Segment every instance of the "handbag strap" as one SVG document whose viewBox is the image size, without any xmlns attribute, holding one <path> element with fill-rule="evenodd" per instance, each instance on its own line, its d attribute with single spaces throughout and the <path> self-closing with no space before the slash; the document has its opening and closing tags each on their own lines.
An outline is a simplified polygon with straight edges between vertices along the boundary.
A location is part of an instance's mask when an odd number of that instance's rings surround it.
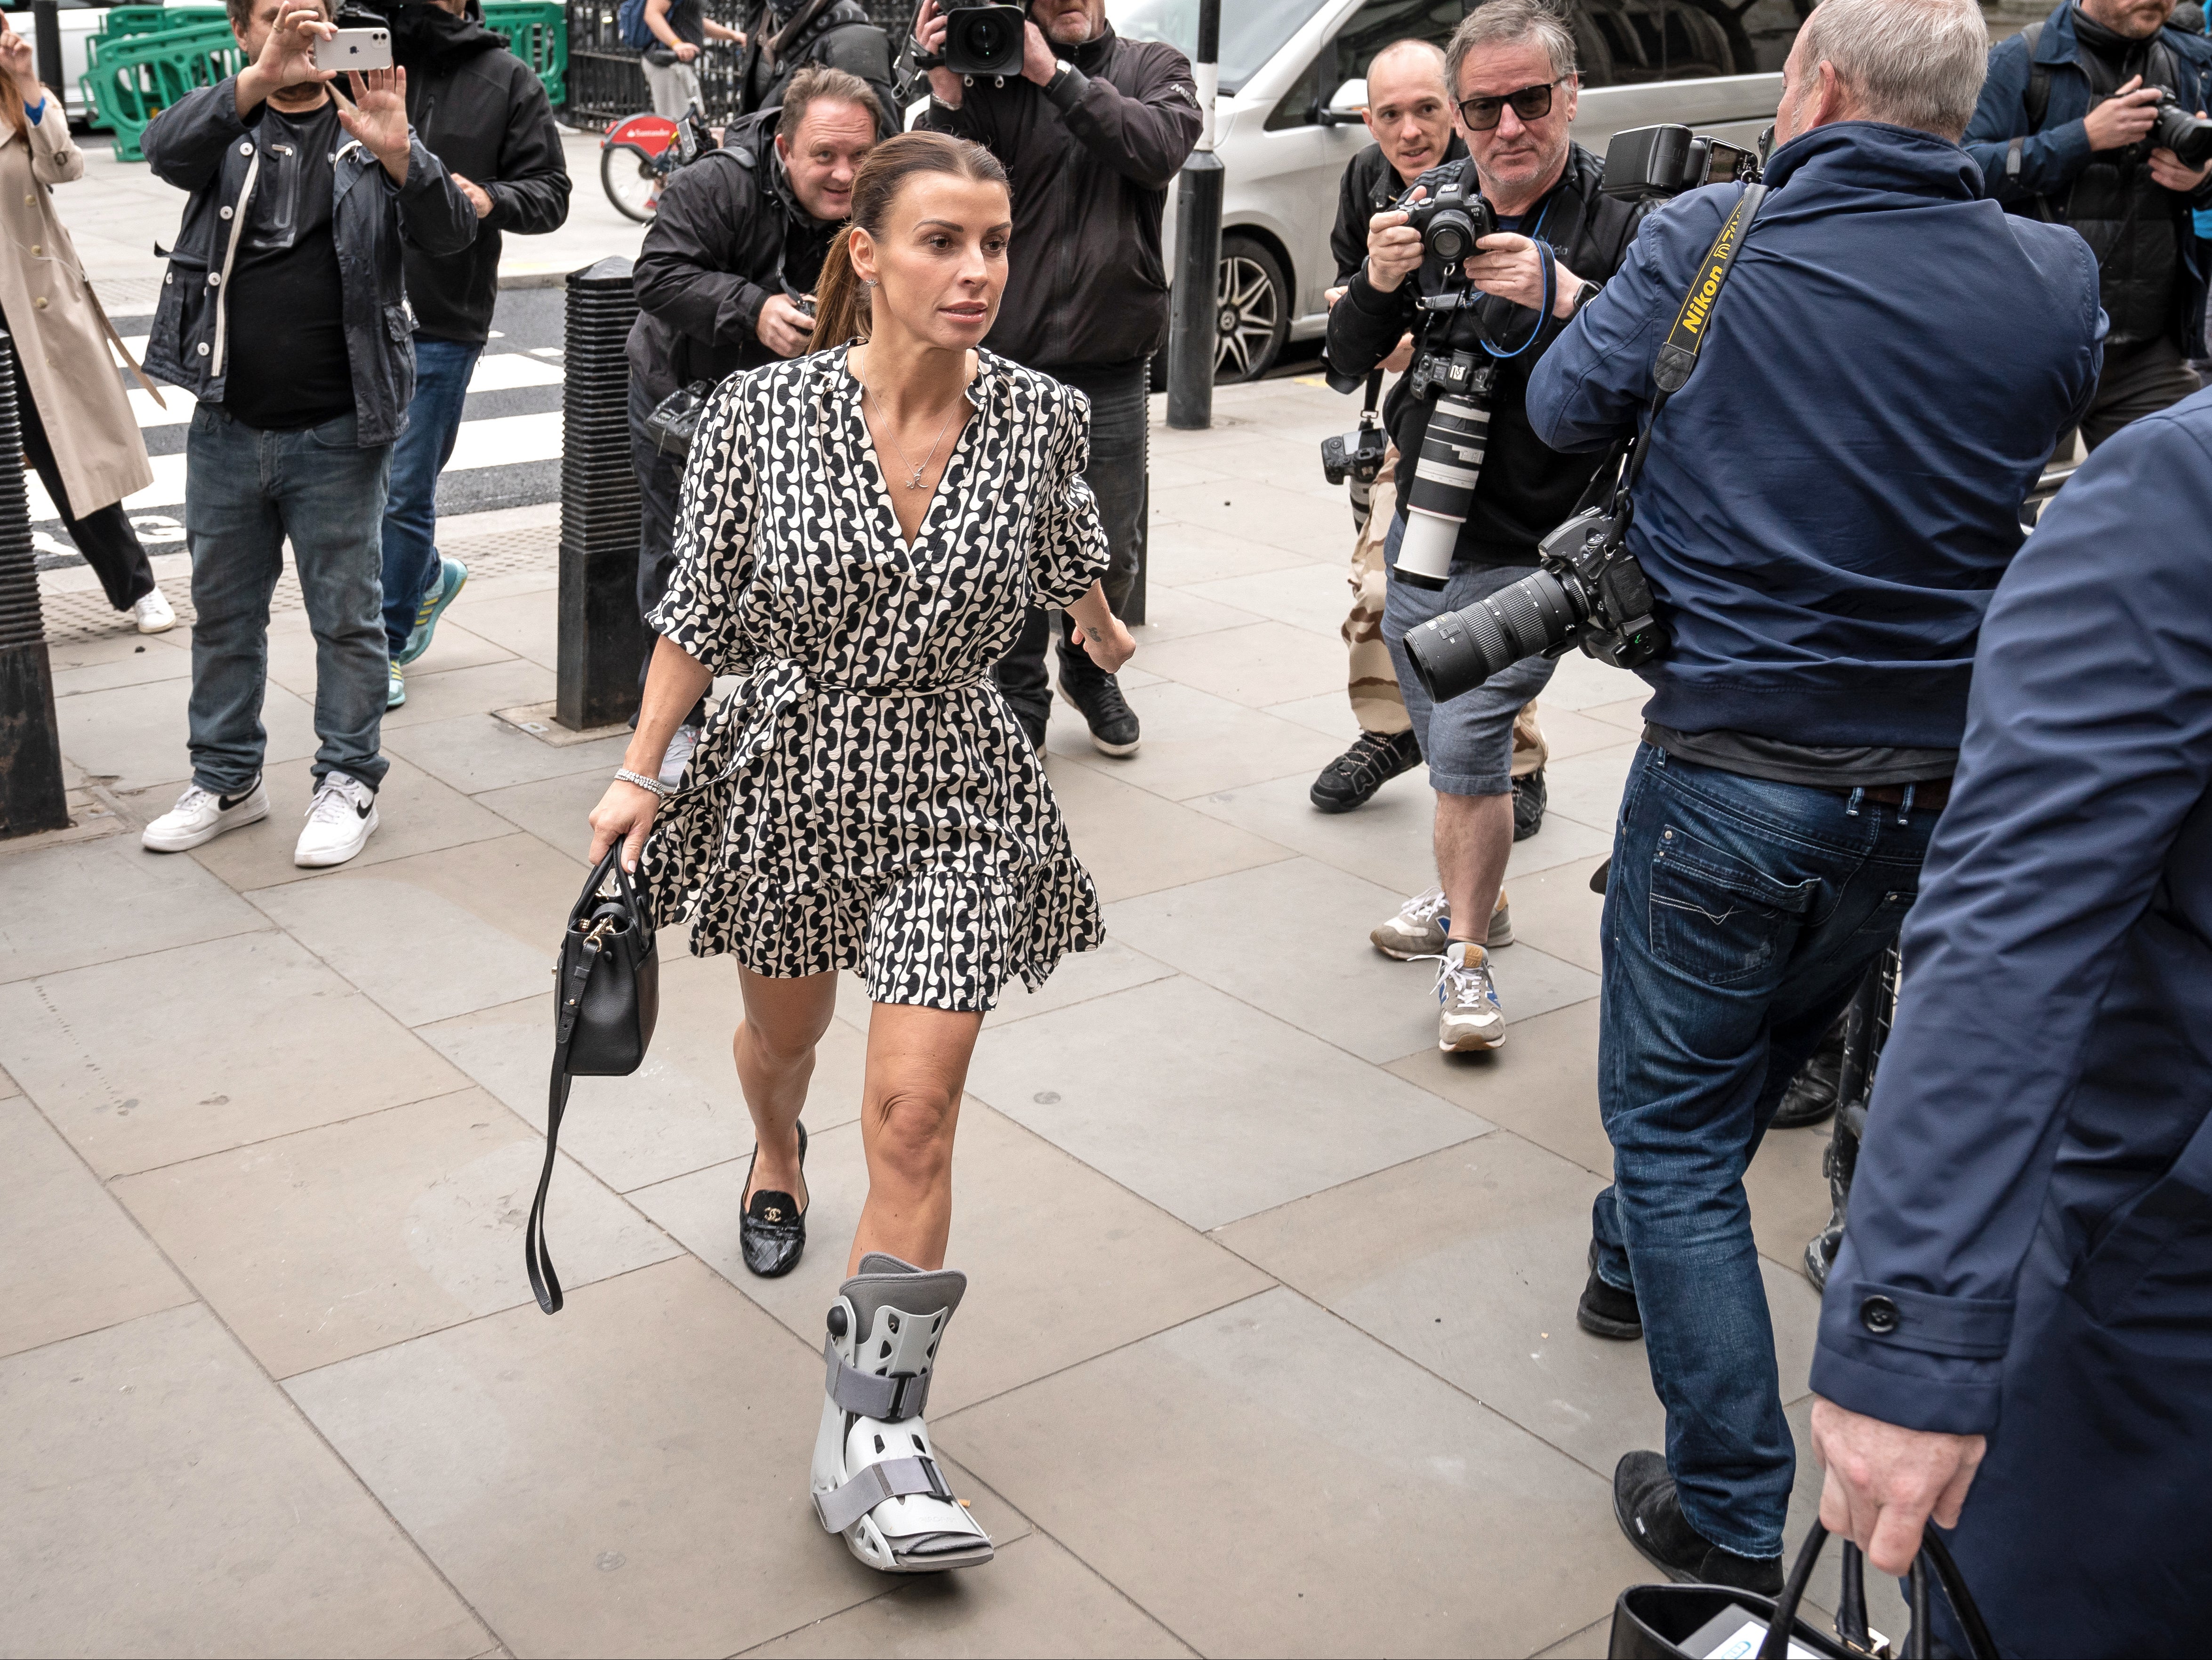
<svg viewBox="0 0 2212 1660">
<path fill-rule="evenodd" d="M 564 1297 L 544 1239 L 544 1218 L 556 1155 L 559 1131 L 568 1096 L 571 1080 L 566 1068 L 568 1045 L 563 1041 L 556 1049 L 550 1090 L 544 1159 L 526 1231 L 526 1264 L 532 1289 L 542 1311 L 549 1315 L 558 1312 L 564 1305 Z"/>
<path fill-rule="evenodd" d="M 1999 1653 L 1978 1609 L 1947 1548 L 1931 1526 L 1923 1529 L 1922 1545 L 1912 1563 L 1908 1580 L 1908 1597 L 1912 1623 L 1906 1651 L 1910 1660 L 1928 1660 L 1932 1650 L 1928 1577 L 1931 1565 L 1966 1636 L 1972 1660 L 1999 1660 Z M 1758 1660 L 1786 1660 L 1790 1636 L 1828 1533 L 1824 1525 L 1815 1519 L 1778 1598 Z M 1844 1565 L 1844 1584 L 1842 1602 L 1864 1608 L 1863 1561 L 1856 1550 L 1847 1550 Z"/>
</svg>

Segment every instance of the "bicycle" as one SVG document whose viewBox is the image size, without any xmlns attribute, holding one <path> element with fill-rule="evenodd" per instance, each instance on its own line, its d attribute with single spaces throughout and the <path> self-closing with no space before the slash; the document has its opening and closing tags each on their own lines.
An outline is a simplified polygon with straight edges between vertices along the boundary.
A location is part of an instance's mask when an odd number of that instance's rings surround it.
<svg viewBox="0 0 2212 1660">
<path fill-rule="evenodd" d="M 616 123 L 603 134 L 600 173 L 603 188 L 616 209 L 635 222 L 650 223 L 657 214 L 659 195 L 672 174 L 719 142 L 696 101 L 674 120 L 649 112 L 633 115 Z"/>
</svg>

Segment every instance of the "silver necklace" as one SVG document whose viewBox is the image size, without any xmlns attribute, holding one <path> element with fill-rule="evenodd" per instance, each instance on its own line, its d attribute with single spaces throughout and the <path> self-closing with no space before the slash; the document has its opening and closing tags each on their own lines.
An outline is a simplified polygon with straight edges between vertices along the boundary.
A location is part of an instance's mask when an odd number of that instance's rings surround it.
<svg viewBox="0 0 2212 1660">
<path fill-rule="evenodd" d="M 886 433 L 900 456 L 902 464 L 909 470 L 905 486 L 911 490 L 921 490 L 923 476 L 931 464 L 959 406 L 959 400 L 956 399 L 922 463 L 915 466 L 898 442 L 896 431 L 886 412 L 882 409 L 879 400 L 875 403 L 878 415 L 884 416 Z M 869 388 L 863 383 L 864 399 L 873 397 Z"/>
</svg>

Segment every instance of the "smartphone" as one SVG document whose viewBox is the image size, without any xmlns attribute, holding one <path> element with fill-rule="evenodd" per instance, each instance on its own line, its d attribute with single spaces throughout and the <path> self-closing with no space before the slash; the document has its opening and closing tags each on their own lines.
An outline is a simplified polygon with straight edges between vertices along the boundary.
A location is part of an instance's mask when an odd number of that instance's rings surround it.
<svg viewBox="0 0 2212 1660">
<path fill-rule="evenodd" d="M 381 27 L 338 29 L 331 38 L 317 40 L 313 52 L 314 65 L 321 70 L 358 71 L 391 69 L 393 65 L 388 30 Z"/>
</svg>

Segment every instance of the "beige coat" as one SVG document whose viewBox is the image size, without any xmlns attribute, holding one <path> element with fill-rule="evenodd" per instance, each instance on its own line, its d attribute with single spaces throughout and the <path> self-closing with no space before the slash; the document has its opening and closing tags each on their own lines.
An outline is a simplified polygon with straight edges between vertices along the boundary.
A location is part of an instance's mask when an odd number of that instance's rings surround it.
<svg viewBox="0 0 2212 1660">
<path fill-rule="evenodd" d="M 145 488 L 154 480 L 147 451 L 106 342 L 98 306 L 66 230 L 54 212 L 51 186 L 80 178 L 84 159 L 69 136 L 59 99 L 48 97 L 42 120 L 29 128 L 27 144 L 3 120 L 0 127 L 0 305 L 68 494 L 70 512 L 77 518 Z"/>
</svg>

